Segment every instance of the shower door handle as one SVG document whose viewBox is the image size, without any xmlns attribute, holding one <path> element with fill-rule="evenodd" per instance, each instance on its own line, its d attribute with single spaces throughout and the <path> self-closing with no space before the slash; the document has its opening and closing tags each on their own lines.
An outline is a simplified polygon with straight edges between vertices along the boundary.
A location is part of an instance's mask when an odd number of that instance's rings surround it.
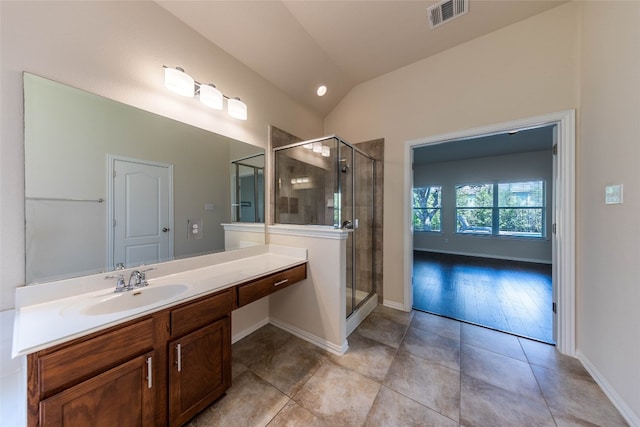
<svg viewBox="0 0 640 427">
<path fill-rule="evenodd" d="M 355 220 L 354 218 L 353 227 L 351 228 L 355 229 L 358 229 L 359 225 L 359 222 L 357 218 Z"/>
</svg>

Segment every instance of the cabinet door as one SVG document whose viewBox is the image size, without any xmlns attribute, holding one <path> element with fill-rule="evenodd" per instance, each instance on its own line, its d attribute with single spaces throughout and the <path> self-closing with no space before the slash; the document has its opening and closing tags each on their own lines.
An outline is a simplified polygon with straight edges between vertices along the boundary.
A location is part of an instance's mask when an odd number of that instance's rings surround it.
<svg viewBox="0 0 640 427">
<path fill-rule="evenodd" d="M 230 318 L 228 316 L 169 343 L 169 404 L 170 426 L 180 425 L 187 421 L 222 395 L 231 384 Z"/>
<path fill-rule="evenodd" d="M 86 426 L 99 427 L 152 426 L 154 420 L 153 359 L 154 351 L 133 359 L 40 402 L 40 426 Z"/>
</svg>

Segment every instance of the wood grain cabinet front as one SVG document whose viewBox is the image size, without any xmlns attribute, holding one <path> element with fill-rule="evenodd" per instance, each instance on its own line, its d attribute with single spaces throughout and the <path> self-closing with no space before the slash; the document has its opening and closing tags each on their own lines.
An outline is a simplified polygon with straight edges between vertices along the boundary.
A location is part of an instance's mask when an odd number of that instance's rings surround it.
<svg viewBox="0 0 640 427">
<path fill-rule="evenodd" d="M 79 426 L 108 427 L 118 426 L 123 427 L 151 426 L 155 425 L 153 378 L 153 369 L 154 353 L 150 352 L 134 358 L 92 378 L 67 389 L 44 400 L 40 404 L 40 425 L 44 427 L 75 427 Z"/>
<path fill-rule="evenodd" d="M 169 414 L 170 426 L 180 426 L 224 394 L 231 384 L 231 354 L 230 317 L 226 316 L 221 319 L 207 326 L 201 328 L 169 343 Z"/>
<path fill-rule="evenodd" d="M 289 286 L 300 281 L 305 279 L 307 275 L 306 263 L 267 276 L 244 284 L 238 285 L 238 307 L 241 307 Z"/>
</svg>

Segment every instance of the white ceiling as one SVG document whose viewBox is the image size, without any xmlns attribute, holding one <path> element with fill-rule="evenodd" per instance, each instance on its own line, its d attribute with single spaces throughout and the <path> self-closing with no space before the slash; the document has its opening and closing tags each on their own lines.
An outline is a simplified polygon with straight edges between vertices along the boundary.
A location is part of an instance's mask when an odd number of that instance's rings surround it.
<svg viewBox="0 0 640 427">
<path fill-rule="evenodd" d="M 157 0 L 158 4 L 303 105 L 325 116 L 356 85 L 557 6 L 567 0 L 470 0 L 469 12 L 433 30 L 429 29 L 426 10 L 435 1 L 423 0 L 405 1 L 401 0 L 353 1 L 330 0 L 286 1 L 277 0 L 265 1 L 245 0 L 227 1 L 171 1 Z M 326 84 L 329 92 L 323 97 L 316 96 L 315 91 L 319 84 Z"/>
</svg>

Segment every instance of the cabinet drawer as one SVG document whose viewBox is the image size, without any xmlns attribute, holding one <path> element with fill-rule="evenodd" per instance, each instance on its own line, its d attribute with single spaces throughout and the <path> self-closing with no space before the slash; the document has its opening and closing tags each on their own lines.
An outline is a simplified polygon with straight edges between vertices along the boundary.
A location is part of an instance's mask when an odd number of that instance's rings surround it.
<svg viewBox="0 0 640 427">
<path fill-rule="evenodd" d="M 257 280 L 244 284 L 238 286 L 238 307 L 251 303 L 274 292 L 287 287 L 306 278 L 306 263 L 283 271 L 279 272 Z"/>
<path fill-rule="evenodd" d="M 104 332 L 97 336 L 65 347 L 48 354 L 40 355 L 37 360 L 37 366 L 40 378 L 40 397 L 78 383 L 94 375 L 153 348 L 154 338 L 154 318 L 148 318 L 127 326 Z"/>
<path fill-rule="evenodd" d="M 210 323 L 223 316 L 227 315 L 231 312 L 233 304 L 233 289 L 228 289 L 212 296 L 205 297 L 201 300 L 187 304 L 171 311 L 171 335 L 174 336 L 180 335 Z"/>
</svg>

